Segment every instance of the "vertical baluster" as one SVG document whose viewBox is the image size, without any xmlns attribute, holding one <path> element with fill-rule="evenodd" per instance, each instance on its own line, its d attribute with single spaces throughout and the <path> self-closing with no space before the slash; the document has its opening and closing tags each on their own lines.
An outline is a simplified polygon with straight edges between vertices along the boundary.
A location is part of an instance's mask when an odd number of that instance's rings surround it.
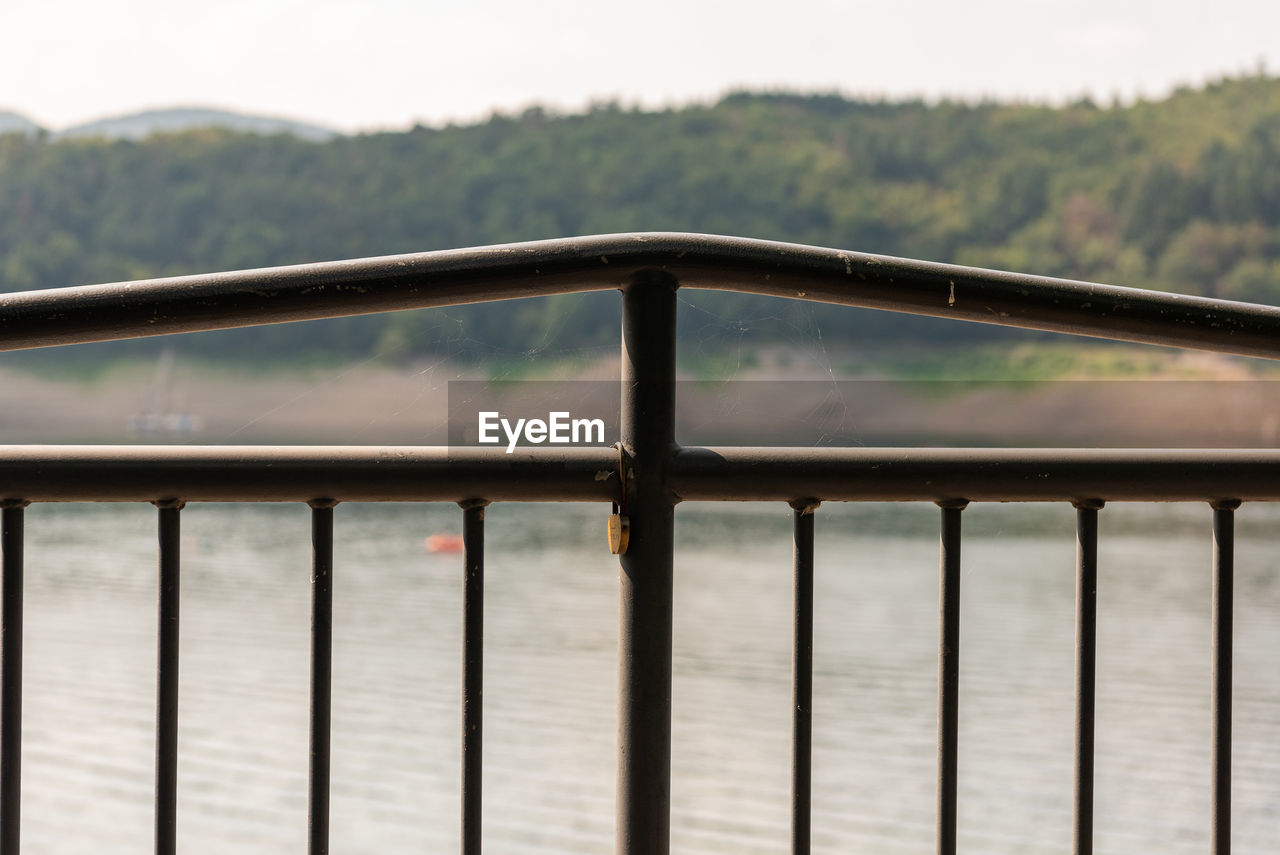
<svg viewBox="0 0 1280 855">
<path fill-rule="evenodd" d="M 1232 707 L 1234 511 L 1241 503 L 1236 500 L 1213 502 L 1212 629 L 1211 778 L 1211 855 L 1229 855 L 1231 847 L 1231 785 Z"/>
<path fill-rule="evenodd" d="M 480 855 L 482 847 L 482 758 L 483 736 L 483 640 L 484 600 L 484 521 L 488 502 L 484 500 L 470 500 L 459 504 L 463 509 L 464 580 L 463 605 L 463 675 L 462 698 L 463 709 L 461 855 Z"/>
<path fill-rule="evenodd" d="M 177 741 L 178 731 L 179 671 L 180 535 L 180 513 L 184 503 L 176 499 L 154 502 L 158 510 L 159 571 L 157 654 L 157 709 L 155 811 L 155 850 L 158 855 L 174 855 L 176 848 Z"/>
<path fill-rule="evenodd" d="M 1088 500 L 1076 503 L 1077 517 L 1076 640 L 1075 691 L 1075 752 L 1073 826 L 1073 854 L 1078 855 L 1091 855 L 1093 847 L 1094 740 L 1095 712 L 1097 565 L 1097 511 L 1103 507 L 1103 501 Z"/>
<path fill-rule="evenodd" d="M 793 710 L 791 852 L 795 855 L 806 855 L 810 852 L 811 826 L 812 713 L 812 644 L 813 622 L 814 534 L 814 515 L 819 503 L 813 499 L 793 502 L 794 578 Z"/>
<path fill-rule="evenodd" d="M 25 501 L 7 499 L 0 502 L 0 549 L 3 587 L 0 605 L 0 853 L 18 853 L 20 840 L 22 724 L 23 558 L 23 528 Z"/>
<path fill-rule="evenodd" d="M 312 500 L 312 536 L 313 552 L 310 709 L 310 742 L 308 792 L 308 852 L 312 855 L 327 855 L 329 848 L 332 644 L 333 509 L 335 500 Z"/>
<path fill-rule="evenodd" d="M 968 502 L 952 501 L 939 504 L 942 510 L 940 541 L 940 597 L 938 733 L 937 849 L 938 855 L 954 855 L 956 850 L 958 758 L 958 711 L 959 665 L 961 513 Z"/>
</svg>

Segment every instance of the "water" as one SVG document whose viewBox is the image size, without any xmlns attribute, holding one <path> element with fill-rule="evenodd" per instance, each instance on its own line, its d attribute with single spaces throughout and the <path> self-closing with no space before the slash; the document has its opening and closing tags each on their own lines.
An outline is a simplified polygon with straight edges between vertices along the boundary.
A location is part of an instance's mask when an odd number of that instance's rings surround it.
<svg viewBox="0 0 1280 855">
<path fill-rule="evenodd" d="M 24 853 L 135 853 L 151 847 L 155 649 L 155 513 L 149 506 L 39 506 L 27 511 Z M 496 505 L 488 514 L 485 706 L 485 836 L 487 850 L 509 854 L 612 852 L 616 667 L 616 564 L 605 547 L 603 507 Z M 306 819 L 309 513 L 305 507 L 191 505 L 183 514 L 179 847 L 184 853 L 273 853 L 304 848 Z M 458 849 L 461 558 L 424 553 L 422 538 L 461 525 L 455 506 L 340 506 L 336 513 L 332 851 L 352 853 L 444 852 Z M 826 505 L 817 522 L 814 735 L 814 849 L 818 852 L 926 853 L 933 850 L 936 709 L 937 511 L 932 506 Z M 771 853 L 786 850 L 790 751 L 790 511 L 783 506 L 721 505 L 678 508 L 673 701 L 673 852 Z M 1074 514 L 1070 507 L 975 505 L 965 512 L 960 734 L 960 847 L 984 853 L 1058 853 L 1069 844 L 1071 820 Z M 1201 853 L 1208 847 L 1209 513 L 1207 506 L 1108 506 L 1101 518 L 1096 851 L 1103 853 Z M 1280 508 L 1245 506 L 1237 515 L 1234 843 L 1238 853 L 1272 852 L 1280 818 L 1280 567 L 1273 538 Z"/>
</svg>

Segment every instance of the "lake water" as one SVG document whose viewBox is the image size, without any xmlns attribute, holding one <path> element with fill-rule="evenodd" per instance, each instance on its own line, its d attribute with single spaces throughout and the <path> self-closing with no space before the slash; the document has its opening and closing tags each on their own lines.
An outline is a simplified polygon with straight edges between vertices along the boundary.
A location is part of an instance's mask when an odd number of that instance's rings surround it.
<svg viewBox="0 0 1280 855">
<path fill-rule="evenodd" d="M 139 853 L 151 847 L 155 649 L 155 511 L 148 506 L 35 506 L 27 510 L 24 853 Z M 601 507 L 495 505 L 488 514 L 485 710 L 485 849 L 502 853 L 607 853 L 613 850 L 617 563 L 607 552 Z M 301 506 L 192 505 L 184 513 L 178 849 L 188 854 L 303 851 L 306 833 L 309 511 Z M 459 530 L 461 513 L 453 506 L 339 506 L 336 513 L 332 851 L 346 853 L 451 852 L 459 847 L 461 558 L 423 552 L 425 535 Z M 831 505 L 820 509 L 817 524 L 814 733 L 814 850 L 820 852 L 932 853 L 933 847 L 936 706 L 937 510 L 931 506 Z M 674 647 L 672 851 L 687 853 L 777 853 L 787 847 L 790 732 L 791 511 L 784 506 L 716 505 L 678 507 Z M 959 840 L 962 852 L 1059 853 L 1071 844 L 1075 514 L 1069 506 L 974 505 L 964 513 Z M 1210 521 L 1206 505 L 1110 506 L 1101 513 L 1096 851 L 1100 853 L 1203 853 L 1208 841 Z M 1237 515 L 1234 840 L 1237 853 L 1273 853 L 1280 825 L 1280 557 L 1275 538 L 1280 508 L 1246 505 Z"/>
</svg>

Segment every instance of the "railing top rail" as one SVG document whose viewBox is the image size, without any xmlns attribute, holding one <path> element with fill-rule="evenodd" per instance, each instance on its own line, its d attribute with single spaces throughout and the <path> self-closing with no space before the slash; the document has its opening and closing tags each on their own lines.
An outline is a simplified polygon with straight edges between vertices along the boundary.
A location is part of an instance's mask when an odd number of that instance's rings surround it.
<svg viewBox="0 0 1280 855">
<path fill-rule="evenodd" d="M 627 284 L 639 271 L 660 269 L 674 276 L 683 287 L 719 289 L 1099 337 L 1280 359 L 1280 308 L 761 240 L 680 233 L 639 233 L 563 239 L 122 283 L 0 294 L 0 350 L 12 350 L 558 294 L 613 289 Z"/>
<path fill-rule="evenodd" d="M 0 500 L 150 502 L 168 499 L 196 502 L 341 500 L 346 501 L 550 501 L 619 502 L 618 455 L 614 448 L 523 448 L 510 455 L 500 448 L 403 447 L 129 446 L 36 446 L 0 446 Z M 675 501 L 1008 501 L 1031 502 L 1134 501 L 1280 501 L 1280 449 L 1016 449 L 862 448 L 677 448 L 666 468 Z"/>
</svg>

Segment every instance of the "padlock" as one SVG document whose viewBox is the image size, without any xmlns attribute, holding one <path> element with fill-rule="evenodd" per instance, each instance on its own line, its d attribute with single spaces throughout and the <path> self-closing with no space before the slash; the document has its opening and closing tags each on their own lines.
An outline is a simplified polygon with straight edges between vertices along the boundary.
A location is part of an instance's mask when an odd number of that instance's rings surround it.
<svg viewBox="0 0 1280 855">
<path fill-rule="evenodd" d="M 624 514 L 620 513 L 618 505 L 615 501 L 612 505 L 612 512 L 609 517 L 607 525 L 609 546 L 611 554 L 620 555 L 626 553 L 629 540 L 629 518 Z"/>
</svg>

